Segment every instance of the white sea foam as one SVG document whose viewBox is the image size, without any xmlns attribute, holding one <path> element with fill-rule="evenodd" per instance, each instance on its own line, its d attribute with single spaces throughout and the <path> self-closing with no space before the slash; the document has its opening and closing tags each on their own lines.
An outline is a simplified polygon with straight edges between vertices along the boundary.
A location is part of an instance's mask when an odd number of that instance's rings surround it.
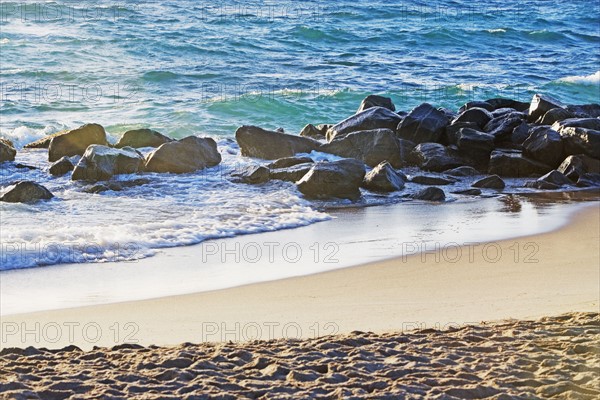
<svg viewBox="0 0 600 400">
<path fill-rule="evenodd" d="M 589 85 L 600 85 L 600 70 L 595 73 L 590 75 L 584 76 L 570 76 L 562 78 L 558 81 L 565 82 L 578 84 Z"/>
<path fill-rule="evenodd" d="M 488 29 L 487 32 L 492 33 L 505 33 L 506 31 L 506 29 L 500 28 L 496 29 Z"/>
</svg>

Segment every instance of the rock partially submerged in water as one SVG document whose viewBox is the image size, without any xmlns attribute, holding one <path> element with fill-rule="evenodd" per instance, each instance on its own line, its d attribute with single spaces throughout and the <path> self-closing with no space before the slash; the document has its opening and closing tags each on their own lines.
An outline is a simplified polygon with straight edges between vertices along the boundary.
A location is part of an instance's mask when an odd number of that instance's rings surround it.
<svg viewBox="0 0 600 400">
<path fill-rule="evenodd" d="M 316 126 L 312 124 L 308 124 L 301 130 L 300 135 L 301 137 L 305 137 L 317 140 L 325 140 L 327 130 L 331 127 L 328 125 L 322 125 Z"/>
<path fill-rule="evenodd" d="M 243 126 L 238 128 L 235 135 L 243 156 L 272 160 L 293 156 L 299 153 L 309 153 L 319 148 L 321 143 L 313 139 L 266 130 L 255 126 Z"/>
<path fill-rule="evenodd" d="M 424 185 L 449 185 L 457 182 L 457 179 L 448 177 L 435 176 L 431 175 L 417 175 L 413 177 L 409 180 L 413 183 Z"/>
<path fill-rule="evenodd" d="M 93 182 L 107 180 L 116 175 L 125 174 L 132 174 L 144 171 L 144 159 L 142 155 L 133 148 L 127 147 L 120 149 L 116 149 L 101 145 L 91 145 L 87 149 L 82 157 L 74 169 L 71 179 L 89 181 Z"/>
<path fill-rule="evenodd" d="M 0 138 L 0 162 L 10 161 L 14 161 L 16 156 L 17 152 L 12 142 L 6 139 L 4 139 Z"/>
<path fill-rule="evenodd" d="M 449 122 L 448 116 L 443 112 L 435 108 L 428 103 L 424 103 L 410 111 L 410 112 L 397 127 L 397 133 L 398 137 L 411 141 L 417 144 L 432 142 L 439 142 L 442 137 Z"/>
<path fill-rule="evenodd" d="M 407 141 L 398 139 L 393 131 L 389 129 L 374 129 L 376 130 L 360 131 L 351 133 L 343 137 L 337 138 L 332 141 L 321 146 L 318 151 L 330 153 L 341 157 L 354 158 L 361 161 L 373 168 L 384 161 L 388 161 L 394 168 L 402 168 L 406 163 L 407 158 L 414 145 Z"/>
<path fill-rule="evenodd" d="M 251 165 L 246 167 L 239 171 L 236 171 L 232 174 L 234 182 L 244 183 L 249 184 L 261 184 L 269 181 L 270 177 L 270 171 L 268 167 L 257 165 Z"/>
<path fill-rule="evenodd" d="M 395 192 L 405 187 L 405 183 L 403 178 L 386 160 L 371 170 L 365 177 L 363 183 L 363 187 L 369 190 L 377 192 Z"/>
<path fill-rule="evenodd" d="M 568 156 L 561 164 L 558 168 L 558 171 L 562 173 L 574 182 L 578 181 L 580 177 L 588 173 L 600 173 L 600 160 L 595 159 L 583 154 Z"/>
<path fill-rule="evenodd" d="M 163 144 L 174 140 L 152 129 L 136 129 L 125 132 L 115 146 L 117 148 L 130 147 L 134 148 L 153 147 L 158 147 Z"/>
<path fill-rule="evenodd" d="M 522 177 L 539 176 L 549 172 L 552 168 L 546 164 L 527 158 L 520 151 L 502 150 L 494 150 L 491 155 L 488 172 L 493 175 L 497 175 L 507 177 Z"/>
<path fill-rule="evenodd" d="M 481 179 L 473 183 L 471 187 L 479 188 L 483 188 L 500 190 L 504 189 L 506 185 L 504 181 L 497 175 L 492 175 Z"/>
<path fill-rule="evenodd" d="M 70 130 L 52 137 L 49 143 L 48 152 L 48 158 L 50 162 L 56 161 L 65 156 L 83 155 L 88 147 L 95 144 L 108 146 L 105 129 L 100 124 L 87 124 L 75 129 Z"/>
<path fill-rule="evenodd" d="M 90 187 L 84 189 L 84 192 L 89 193 L 95 194 L 100 193 L 107 191 L 121 191 L 125 189 L 144 185 L 150 183 L 150 180 L 146 178 L 141 178 L 137 179 L 124 181 L 109 181 L 94 185 Z"/>
<path fill-rule="evenodd" d="M 424 189 L 410 196 L 412 198 L 417 200 L 421 200 L 437 202 L 441 202 L 445 201 L 446 197 L 444 191 L 441 189 L 433 186 Z"/>
<path fill-rule="evenodd" d="M 268 168 L 273 169 L 278 169 L 291 167 L 295 165 L 302 164 L 311 163 L 315 162 L 310 157 L 304 156 L 295 156 L 293 157 L 287 157 L 276 160 L 269 164 L 268 163 Z"/>
<path fill-rule="evenodd" d="M 49 169 L 49 173 L 54 176 L 62 176 L 74 170 L 74 165 L 68 157 L 65 156 L 60 159 L 51 165 Z"/>
<path fill-rule="evenodd" d="M 294 165 L 289 167 L 273 169 L 270 170 L 270 179 L 279 180 L 290 182 L 296 182 L 303 178 L 311 169 L 314 165 L 311 159 L 311 163 L 303 163 Z"/>
<path fill-rule="evenodd" d="M 308 198 L 315 199 L 324 199 L 337 198 L 355 200 L 361 197 L 360 188 L 365 176 L 365 168 L 363 163 L 357 160 L 351 159 L 344 159 L 333 162 L 320 162 L 315 164 L 310 170 L 301 180 L 297 182 L 298 189 Z"/>
<path fill-rule="evenodd" d="M 370 108 L 377 107 L 383 107 L 388 109 L 392 111 L 396 111 L 395 106 L 391 98 L 386 97 L 378 95 L 370 95 L 363 99 L 356 113 L 359 113 Z"/>
<path fill-rule="evenodd" d="M 366 131 L 380 129 L 387 129 L 395 131 L 398 125 L 403 120 L 400 116 L 394 112 L 384 107 L 372 107 L 358 113 L 331 127 L 327 132 L 327 140 L 331 141 L 336 138 L 340 138 L 353 132 Z"/>
<path fill-rule="evenodd" d="M 556 170 L 549 171 L 550 172 L 534 181 L 526 182 L 525 187 L 526 187 L 544 190 L 554 190 L 558 189 L 563 186 L 572 184 L 571 180 L 567 178 L 564 174 Z"/>
<path fill-rule="evenodd" d="M 15 203 L 31 203 L 43 200 L 48 200 L 54 197 L 52 193 L 48 189 L 41 185 L 31 181 L 19 181 L 8 187 L 4 193 L 0 198 L 0 201 Z"/>
<path fill-rule="evenodd" d="M 146 172 L 169 173 L 189 173 L 218 165 L 221 161 L 221 156 L 217 148 L 216 142 L 211 138 L 202 138 L 195 136 L 189 136 L 181 140 L 164 143 L 146 157 L 145 168 Z"/>
<path fill-rule="evenodd" d="M 456 177 L 463 177 L 474 176 L 480 174 L 480 172 L 474 168 L 469 166 L 461 166 L 463 167 L 459 167 L 452 169 L 444 171 L 444 174 Z"/>
</svg>

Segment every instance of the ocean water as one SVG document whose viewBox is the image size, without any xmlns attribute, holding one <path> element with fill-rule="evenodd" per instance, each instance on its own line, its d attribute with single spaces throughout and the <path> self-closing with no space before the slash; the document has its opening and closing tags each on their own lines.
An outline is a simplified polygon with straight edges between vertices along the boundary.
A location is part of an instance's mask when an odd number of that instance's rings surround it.
<svg viewBox="0 0 600 400">
<path fill-rule="evenodd" d="M 17 179 L 33 179 L 46 185 L 58 198 L 38 206 L 1 204 L 2 270 L 63 263 L 130 260 L 153 255 L 158 248 L 197 243 L 207 239 L 296 227 L 331 218 L 321 206 L 303 200 L 292 184 L 274 182 L 260 187 L 235 184 L 227 178 L 233 170 L 248 163 L 231 140 L 238 125 L 249 124 L 296 133 L 307 123 L 334 123 L 352 114 L 366 94 L 377 93 L 392 97 L 398 109 L 407 110 L 425 101 L 454 109 L 471 100 L 505 96 L 527 102 L 536 91 L 551 94 L 570 104 L 600 102 L 600 4 L 587 1 L 487 1 L 479 6 L 467 1 L 374 1 L 362 3 L 346 1 L 244 2 L 226 0 L 218 2 L 182 0 L 174 1 L 91 2 L 87 1 L 1 2 L 0 7 L 0 134 L 14 141 L 18 147 L 47 134 L 89 122 L 102 123 L 113 141 L 129 128 L 150 127 L 178 139 L 191 134 L 217 138 L 224 160 L 221 166 L 195 174 L 150 176 L 151 184 L 120 193 L 83 194 L 81 185 L 47 175 L 44 151 L 20 151 L 17 161 L 42 167 L 34 172 L 3 166 L 0 176 L 1 187 Z M 367 195 L 366 204 L 397 200 Z"/>
</svg>

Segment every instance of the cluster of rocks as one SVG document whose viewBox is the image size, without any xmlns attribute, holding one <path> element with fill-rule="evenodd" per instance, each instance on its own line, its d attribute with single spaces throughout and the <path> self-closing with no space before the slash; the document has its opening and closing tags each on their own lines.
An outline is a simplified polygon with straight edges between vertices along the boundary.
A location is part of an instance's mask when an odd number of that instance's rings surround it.
<svg viewBox="0 0 600 400">
<path fill-rule="evenodd" d="M 277 180 L 294 182 L 305 197 L 316 199 L 343 198 L 355 200 L 361 196 L 361 188 L 376 192 L 392 192 L 402 190 L 409 179 L 399 169 L 408 167 L 444 174 L 411 176 L 410 182 L 432 186 L 410 196 L 417 199 L 444 201 L 446 194 L 439 186 L 452 184 L 463 178 L 482 174 L 488 175 L 472 184 L 472 188 L 455 193 L 466 195 L 479 195 L 482 189 L 502 190 L 506 185 L 502 177 L 532 178 L 524 186 L 543 190 L 575 185 L 581 187 L 600 186 L 600 104 L 566 105 L 548 96 L 536 94 L 530 103 L 500 98 L 467 103 L 456 112 L 424 103 L 409 112 L 397 111 L 391 99 L 374 95 L 366 97 L 355 114 L 336 124 L 308 125 L 297 135 L 285 134 L 282 129 L 272 131 L 253 126 L 242 126 L 234 134 L 243 156 L 271 161 L 267 164 L 256 164 L 231 174 L 232 181 L 254 184 Z M 214 139 L 191 136 L 177 141 L 150 129 L 139 129 L 126 132 L 115 146 L 109 144 L 104 128 L 97 124 L 88 124 L 75 129 L 54 134 L 24 146 L 28 148 L 47 148 L 51 175 L 60 176 L 71 173 L 71 180 L 95 182 L 104 181 L 91 191 L 96 192 L 125 186 L 108 182 L 116 175 L 148 172 L 165 173 L 189 173 L 218 165 L 222 160 Z M 0 162 L 15 161 L 16 149 L 10 141 L 0 139 Z M 329 162 L 316 162 L 305 155 L 314 151 L 332 154 L 342 159 Z M 42 190 L 32 190 L 34 182 L 22 183 L 13 186 L 8 192 L 27 187 L 27 193 L 38 193 L 32 200 L 49 198 Z M 155 147 L 154 151 L 144 156 L 136 148 Z M 7 198 L 23 199 L 7 192 L 0 200 Z M 71 160 L 72 156 L 81 156 L 75 166 Z"/>
<path fill-rule="evenodd" d="M 414 176 L 412 182 L 435 186 L 451 184 L 465 176 L 488 175 L 473 184 L 471 189 L 454 193 L 470 195 L 480 194 L 482 188 L 502 190 L 506 185 L 502 178 L 532 178 L 524 186 L 539 189 L 557 189 L 563 186 L 600 187 L 600 105 L 566 105 L 548 96 L 536 94 L 530 103 L 500 98 L 467 103 L 457 112 L 423 103 L 409 112 L 397 112 L 391 98 L 372 95 L 364 99 L 357 113 L 336 124 L 307 125 L 298 136 L 251 126 L 243 126 L 236 131 L 236 139 L 244 156 L 275 161 L 267 165 L 250 167 L 238 175 L 240 180 L 249 183 L 260 183 L 276 179 L 296 182 L 299 190 L 309 198 L 342 198 L 355 199 L 360 196 L 360 187 L 371 191 L 386 192 L 401 190 L 407 179 L 399 169 L 414 166 L 426 171 L 444 173 L 444 176 Z M 345 159 L 332 162 L 318 162 L 296 155 L 314 151 L 329 153 Z M 411 195 L 415 198 L 438 201 L 445 199 L 445 192 L 436 186 Z"/>
</svg>

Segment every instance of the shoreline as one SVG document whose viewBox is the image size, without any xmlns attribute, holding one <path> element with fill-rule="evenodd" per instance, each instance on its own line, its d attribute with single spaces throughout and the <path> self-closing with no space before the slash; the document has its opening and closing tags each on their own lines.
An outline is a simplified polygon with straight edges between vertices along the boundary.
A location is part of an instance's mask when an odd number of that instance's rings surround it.
<svg viewBox="0 0 600 400">
<path fill-rule="evenodd" d="M 468 250 L 462 245 L 463 256 L 453 262 L 446 260 L 454 256 L 438 252 L 413 255 L 303 276 L 241 286 L 221 290 L 136 301 L 4 316 L 5 327 L 17 328 L 17 333 L 6 336 L 1 347 L 25 347 L 29 345 L 58 348 L 71 344 L 84 348 L 130 343 L 169 345 L 188 342 L 295 337 L 303 338 L 361 330 L 379 332 L 441 327 L 493 320 L 534 318 L 576 311 L 597 311 L 599 294 L 597 261 L 599 257 L 600 213 L 597 201 L 577 213 L 566 226 L 541 234 L 492 242 L 489 252 L 498 249 L 507 255 L 496 263 L 477 249 L 471 259 L 467 258 Z M 24 327 L 35 330 L 36 325 L 42 330 L 22 340 L 20 329 Z M 91 339 L 89 329 L 102 332 L 98 340 L 85 340 L 82 330 L 88 327 L 87 339 Z M 44 329 L 59 328 L 60 337 L 53 342 Z M 69 339 L 65 328 L 74 322 L 74 337 Z M 526 263 L 535 248 L 534 262 Z M 515 243 L 520 250 L 516 260 Z"/>
</svg>

